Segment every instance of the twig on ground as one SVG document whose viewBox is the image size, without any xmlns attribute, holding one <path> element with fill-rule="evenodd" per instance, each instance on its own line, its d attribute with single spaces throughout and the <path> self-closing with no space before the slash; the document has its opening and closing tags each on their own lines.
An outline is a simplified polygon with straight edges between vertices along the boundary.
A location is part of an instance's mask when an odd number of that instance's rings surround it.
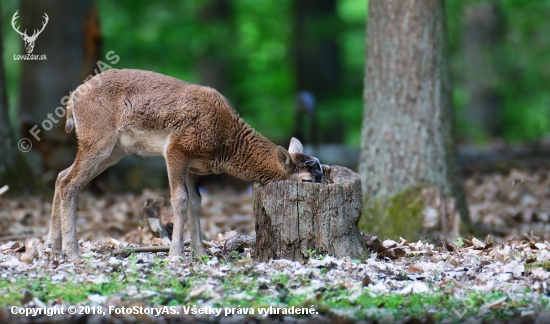
<svg viewBox="0 0 550 324">
<path fill-rule="evenodd" d="M 161 252 L 168 252 L 169 250 L 169 246 L 144 246 L 140 247 L 135 247 L 133 248 L 129 247 L 117 250 L 111 252 L 111 255 L 115 256 L 128 253 L 135 252 L 133 253 L 148 252 L 154 252 L 152 253 Z"/>
<path fill-rule="evenodd" d="M 161 252 L 169 252 L 170 247 L 168 246 L 142 246 L 138 247 L 127 247 L 122 249 L 111 251 L 111 255 L 115 256 L 119 255 L 133 252 L 134 253 L 139 253 L 150 252 L 154 253 Z M 211 243 L 203 240 L 203 243 L 205 247 L 212 247 L 215 246 Z M 190 239 L 184 241 L 184 245 L 189 245 L 191 241 Z"/>
<path fill-rule="evenodd" d="M 10 241 L 15 240 L 24 239 L 32 237 L 39 237 L 44 236 L 41 234 L 13 234 L 15 235 L 11 235 L 0 237 L 0 242 L 3 241 Z"/>
</svg>

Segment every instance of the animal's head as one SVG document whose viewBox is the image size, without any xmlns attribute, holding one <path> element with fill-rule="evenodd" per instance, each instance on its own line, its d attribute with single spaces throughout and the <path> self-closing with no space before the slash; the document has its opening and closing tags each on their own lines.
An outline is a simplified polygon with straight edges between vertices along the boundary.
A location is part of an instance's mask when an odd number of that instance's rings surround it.
<svg viewBox="0 0 550 324">
<path fill-rule="evenodd" d="M 323 171 L 319 160 L 314 157 L 303 153 L 303 145 L 299 140 L 293 137 L 291 140 L 288 151 L 282 147 L 278 146 L 279 159 L 280 163 L 285 167 L 285 169 L 290 176 L 289 180 L 307 182 L 315 182 L 320 183 L 322 179 Z"/>
</svg>

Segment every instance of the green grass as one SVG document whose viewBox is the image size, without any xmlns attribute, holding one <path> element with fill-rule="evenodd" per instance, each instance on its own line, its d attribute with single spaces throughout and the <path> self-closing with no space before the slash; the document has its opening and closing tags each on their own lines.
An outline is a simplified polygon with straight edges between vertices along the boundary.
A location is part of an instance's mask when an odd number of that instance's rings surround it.
<svg viewBox="0 0 550 324">
<path fill-rule="evenodd" d="M 271 279 L 271 283 L 274 284 L 278 284 L 287 285 L 289 281 L 289 277 L 288 274 L 280 273 L 275 273 Z"/>
<path fill-rule="evenodd" d="M 64 302 L 72 304 L 85 300 L 88 295 L 97 294 L 108 296 L 118 292 L 124 287 L 124 283 L 114 280 L 108 283 L 74 283 L 70 281 L 62 282 L 51 282 L 48 275 L 42 280 L 30 279 L 25 277 L 21 278 L 15 278 L 14 284 L 9 280 L 4 278 L 0 279 L 0 305 L 4 307 L 11 306 L 20 306 L 25 291 L 30 292 L 35 297 L 43 301 L 54 300 L 61 297 Z"/>
<path fill-rule="evenodd" d="M 550 271 L 550 261 L 541 261 L 543 262 L 539 262 L 525 263 L 525 271 L 527 275 L 530 271 L 539 267 L 542 267 L 544 270 L 549 271 Z"/>
<path fill-rule="evenodd" d="M 547 310 L 548 303 L 545 299 L 533 300 L 530 292 L 526 290 L 523 298 L 508 298 L 506 303 L 500 308 L 485 312 L 484 305 L 508 295 L 500 291 L 479 293 L 473 292 L 461 298 L 457 298 L 438 289 L 428 293 L 404 295 L 396 293 L 373 293 L 366 287 L 360 290 L 346 288 L 335 283 L 312 293 L 307 293 L 302 289 L 310 286 L 310 278 L 303 276 L 293 278 L 286 273 L 278 272 L 271 277 L 269 283 L 258 281 L 259 275 L 252 267 L 238 267 L 232 262 L 226 262 L 229 268 L 228 275 L 210 278 L 194 269 L 190 275 L 177 274 L 167 266 L 168 262 L 163 259 L 156 259 L 152 266 L 143 266 L 131 255 L 127 267 L 115 266 L 113 271 L 103 273 L 106 279 L 105 283 L 73 282 L 73 277 L 65 278 L 59 282 L 50 282 L 53 271 L 45 269 L 37 270 L 36 277 L 31 278 L 27 275 L 21 274 L 7 278 L 0 278 L 0 307 L 19 306 L 26 290 L 45 303 L 62 297 L 63 302 L 73 305 L 80 302 L 85 302 L 88 295 L 97 294 L 104 296 L 122 295 L 123 302 L 128 299 L 125 292 L 130 286 L 139 287 L 139 291 L 152 291 L 157 294 L 144 298 L 144 302 L 151 306 L 198 305 L 213 298 L 208 291 L 193 297 L 189 295 L 196 287 L 214 281 L 222 296 L 212 307 L 239 307 L 257 310 L 271 306 L 284 308 L 291 306 L 309 308 L 313 305 L 319 313 L 328 315 L 341 314 L 355 320 L 382 320 L 388 316 L 396 320 L 406 317 L 423 318 L 430 315 L 436 320 L 450 318 L 455 322 L 462 320 L 453 309 L 467 317 L 476 316 L 485 320 L 506 319 L 519 315 L 522 309 L 529 309 L 534 306 Z M 198 267 L 206 260 L 194 260 Z M 91 271 L 84 266 L 79 271 Z M 321 276 L 326 275 L 326 271 L 318 271 Z M 93 261 L 88 259 L 88 264 L 93 267 Z"/>
</svg>

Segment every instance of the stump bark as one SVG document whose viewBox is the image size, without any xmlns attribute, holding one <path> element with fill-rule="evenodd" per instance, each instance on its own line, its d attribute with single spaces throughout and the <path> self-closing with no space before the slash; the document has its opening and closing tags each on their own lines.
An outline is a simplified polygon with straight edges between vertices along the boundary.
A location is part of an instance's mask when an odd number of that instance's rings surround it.
<svg viewBox="0 0 550 324">
<path fill-rule="evenodd" d="M 255 259 L 259 261 L 266 261 L 273 259 L 307 260 L 309 256 L 308 250 L 314 251 L 318 254 L 329 255 L 339 258 L 347 257 L 364 260 L 369 256 L 358 228 L 358 223 L 361 216 L 362 204 L 361 182 L 358 174 L 345 167 L 334 166 L 330 167 L 324 165 L 324 178 L 323 183 L 305 183 L 286 181 L 274 182 L 266 185 L 254 184 L 254 211 L 256 218 L 256 238 Z"/>
</svg>

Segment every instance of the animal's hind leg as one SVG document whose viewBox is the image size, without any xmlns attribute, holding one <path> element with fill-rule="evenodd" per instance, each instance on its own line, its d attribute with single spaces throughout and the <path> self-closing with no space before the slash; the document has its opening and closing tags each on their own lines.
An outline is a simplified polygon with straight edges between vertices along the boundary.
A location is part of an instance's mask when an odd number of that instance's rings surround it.
<svg viewBox="0 0 550 324">
<path fill-rule="evenodd" d="M 98 168 L 90 180 L 93 179 L 99 175 L 109 167 L 117 163 L 126 155 L 125 150 L 118 146 L 115 146 L 112 151 L 110 155 L 104 160 L 103 160 Z"/>
<path fill-rule="evenodd" d="M 76 233 L 76 202 L 77 196 L 80 191 L 89 181 L 102 172 L 109 166 L 119 161 L 124 155 L 124 151 L 111 143 L 111 145 L 105 145 L 100 149 L 94 149 L 88 146 L 86 151 L 79 149 L 75 162 L 60 182 L 60 198 L 62 241 L 62 251 L 71 259 L 78 258 L 79 254 L 78 243 Z"/>
<path fill-rule="evenodd" d="M 207 253 L 202 242 L 202 238 L 200 226 L 201 196 L 197 184 L 196 185 L 198 176 L 189 172 L 188 171 L 186 185 L 189 198 L 188 212 L 188 216 L 190 219 L 191 225 L 190 223 L 191 247 L 193 248 L 194 252 L 200 255 L 206 255 Z"/>
<path fill-rule="evenodd" d="M 49 233 L 48 238 L 48 245 L 52 250 L 57 252 L 61 252 L 62 245 L 61 222 L 60 218 L 61 196 L 61 189 L 60 187 L 61 181 L 71 168 L 69 167 L 59 173 L 55 184 L 55 188 L 54 197 L 52 205 L 51 221 Z"/>
</svg>

